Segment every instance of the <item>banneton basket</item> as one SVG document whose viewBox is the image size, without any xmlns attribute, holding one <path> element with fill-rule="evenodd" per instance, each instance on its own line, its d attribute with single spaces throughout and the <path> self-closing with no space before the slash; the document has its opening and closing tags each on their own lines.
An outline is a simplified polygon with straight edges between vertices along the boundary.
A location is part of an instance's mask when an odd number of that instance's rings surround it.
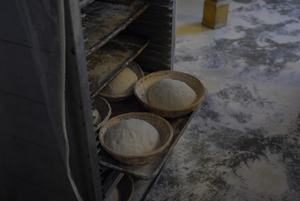
<svg viewBox="0 0 300 201">
<path fill-rule="evenodd" d="M 176 118 L 187 114 L 195 110 L 198 106 L 205 98 L 205 88 L 201 81 L 197 78 L 189 74 L 181 72 L 175 71 L 160 71 L 151 73 L 137 81 L 134 87 L 134 91 L 135 95 L 140 103 L 149 111 L 166 118 Z M 192 88 L 195 92 L 197 96 L 195 102 L 190 105 L 186 107 L 180 108 L 171 108 L 173 109 L 165 108 L 159 108 L 154 106 L 149 103 L 148 98 L 148 91 L 152 85 L 154 85 L 158 81 L 162 79 L 172 79 L 181 81 L 185 83 Z"/>
<path fill-rule="evenodd" d="M 99 139 L 102 146 L 108 153 L 116 159 L 127 164 L 135 165 L 140 164 L 144 164 L 150 162 L 155 159 L 159 155 L 160 155 L 169 144 L 173 136 L 173 130 L 169 122 L 161 117 L 157 115 L 150 113 L 139 112 L 137 113 L 128 113 L 117 116 L 107 121 L 101 128 L 99 132 Z M 160 145 L 157 149 L 150 153 L 144 154 L 137 156 L 133 156 L 117 153 L 115 152 L 109 147 L 105 144 L 106 131 L 114 125 L 124 120 L 128 120 L 129 119 L 136 119 L 143 120 L 149 123 L 156 128 L 159 133 L 160 137 Z"/>
<path fill-rule="evenodd" d="M 123 100 L 133 94 L 133 85 L 131 90 L 127 93 L 112 95 L 114 94 L 108 94 L 105 90 L 101 90 L 98 94 L 106 99 L 107 101 L 112 102 L 118 102 Z M 137 75 L 138 79 L 142 78 L 144 75 L 144 73 L 140 66 L 135 62 L 131 62 L 127 67 L 130 69 Z"/>
<path fill-rule="evenodd" d="M 132 179 L 129 175 L 125 174 L 121 180 L 119 182 L 116 187 L 118 189 L 119 193 L 119 201 L 130 201 L 134 193 L 134 184 Z"/>
<path fill-rule="evenodd" d="M 94 127 L 94 131 L 97 132 L 100 128 L 110 117 L 112 113 L 112 110 L 110 104 L 103 98 L 97 95 L 92 103 L 93 108 L 94 106 L 95 112 Z"/>
<path fill-rule="evenodd" d="M 124 174 L 123 176 L 116 186 L 113 191 L 112 191 L 107 195 L 105 195 L 105 200 L 108 201 L 130 201 L 134 193 L 134 184 L 132 179 L 128 174 Z"/>
</svg>

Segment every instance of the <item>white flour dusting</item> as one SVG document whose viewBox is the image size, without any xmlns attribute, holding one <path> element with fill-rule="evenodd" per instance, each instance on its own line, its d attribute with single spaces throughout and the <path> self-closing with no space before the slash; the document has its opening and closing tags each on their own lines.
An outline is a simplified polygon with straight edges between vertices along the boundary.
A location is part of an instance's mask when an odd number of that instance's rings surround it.
<svg viewBox="0 0 300 201">
<path fill-rule="evenodd" d="M 227 182 L 234 187 L 232 190 L 237 192 L 247 190 L 257 195 L 262 194 L 268 194 L 272 197 L 279 197 L 283 195 L 289 188 L 288 187 L 287 178 L 284 165 L 277 162 L 281 159 L 279 159 L 278 155 L 273 155 L 269 153 L 267 155 L 268 159 L 262 158 L 260 160 L 256 160 L 240 166 L 236 172 L 237 177 L 232 177 L 232 175 L 228 178 Z"/>
<path fill-rule="evenodd" d="M 109 129 L 106 134 L 105 143 L 113 150 L 118 153 L 133 156 L 137 156 L 143 154 L 149 153 L 156 149 L 159 143 L 159 134 L 155 127 L 145 121 L 137 119 L 127 119 L 129 120 L 124 120 L 116 124 Z"/>
<path fill-rule="evenodd" d="M 185 107 L 190 105 L 195 102 L 197 96 L 194 90 L 184 82 L 178 80 L 168 79 L 164 79 L 157 81 L 149 90 L 148 95 L 149 103 L 154 106 L 156 107 L 163 108 L 176 108 L 176 109 Z"/>
</svg>

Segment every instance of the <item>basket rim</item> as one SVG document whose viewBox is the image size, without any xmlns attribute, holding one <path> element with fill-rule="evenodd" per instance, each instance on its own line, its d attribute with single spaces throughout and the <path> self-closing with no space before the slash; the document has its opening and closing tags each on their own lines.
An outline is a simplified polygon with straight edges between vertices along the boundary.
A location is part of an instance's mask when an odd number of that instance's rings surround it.
<svg viewBox="0 0 300 201">
<path fill-rule="evenodd" d="M 110 99 L 115 99 L 124 98 L 128 97 L 134 93 L 126 93 L 114 95 L 103 92 L 103 90 L 100 90 L 98 94 L 99 95 L 105 98 Z M 136 68 L 137 69 L 139 73 L 138 74 L 133 71 L 137 76 L 139 81 L 144 75 L 144 73 L 140 66 L 137 62 L 134 61 L 130 62 L 134 65 L 130 65 L 130 64 L 123 68 L 121 71 L 122 72 L 126 67 L 132 70 L 134 68 Z"/>
<path fill-rule="evenodd" d="M 163 71 L 159 71 L 151 73 L 143 77 L 136 82 L 134 86 L 134 93 L 135 95 L 138 99 L 141 102 L 146 106 L 155 110 L 158 110 L 164 112 L 180 112 L 182 111 L 189 110 L 198 106 L 204 99 L 206 97 L 207 91 L 202 82 L 196 77 L 190 74 L 178 71 L 169 70 L 165 70 Z M 156 74 L 165 74 L 167 73 L 182 74 L 195 78 L 200 84 L 203 89 L 203 93 L 204 92 L 202 96 L 200 96 L 198 100 L 192 104 L 188 106 L 179 108 L 164 108 L 156 107 L 143 100 L 142 99 L 138 94 L 137 91 L 137 87 L 139 83 L 146 79 L 150 76 L 152 76 Z"/>
<path fill-rule="evenodd" d="M 173 137 L 173 129 L 170 124 L 167 120 L 155 114 L 147 112 L 129 112 L 131 113 L 127 113 L 116 116 L 110 119 L 106 122 L 104 124 L 100 130 L 99 131 L 99 140 L 101 144 L 102 147 L 108 152 L 115 156 L 120 158 L 133 159 L 142 159 L 144 158 L 153 156 L 160 153 L 168 146 L 171 141 Z M 104 137 L 106 132 L 103 131 L 103 128 L 105 128 L 105 125 L 116 119 L 123 117 L 130 116 L 134 116 L 132 115 L 144 116 L 146 115 L 147 116 L 155 118 L 161 122 L 165 122 L 164 123 L 168 128 L 169 132 L 169 136 L 165 143 L 158 148 L 151 152 L 146 154 L 143 154 L 135 156 L 126 155 L 115 152 L 104 143 L 103 137 Z"/>
</svg>

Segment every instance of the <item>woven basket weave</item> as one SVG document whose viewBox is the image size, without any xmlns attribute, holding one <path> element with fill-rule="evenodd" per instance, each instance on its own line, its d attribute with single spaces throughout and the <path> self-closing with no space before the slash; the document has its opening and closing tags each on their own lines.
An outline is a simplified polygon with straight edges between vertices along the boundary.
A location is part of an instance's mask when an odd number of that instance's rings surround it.
<svg viewBox="0 0 300 201">
<path fill-rule="evenodd" d="M 107 101 L 112 102 L 118 102 L 123 100 L 133 94 L 133 88 L 132 86 L 132 90 L 127 93 L 121 94 L 116 94 L 118 95 L 112 94 L 108 94 L 105 90 L 101 90 L 99 93 L 100 96 L 104 97 Z M 131 62 L 127 67 L 130 69 L 137 75 L 138 79 L 139 79 L 144 76 L 144 73 L 139 65 L 135 62 Z"/>
<path fill-rule="evenodd" d="M 147 110 L 152 112 L 160 116 L 168 118 L 174 118 L 186 115 L 196 109 L 200 103 L 204 100 L 205 96 L 205 90 L 204 86 L 200 80 L 193 76 L 189 74 L 181 72 L 173 71 L 160 71 L 151 73 L 137 81 L 134 87 L 134 91 L 135 95 L 139 101 Z M 191 87 L 195 92 L 197 96 L 196 101 L 192 104 L 186 107 L 182 108 L 171 108 L 173 109 L 165 108 L 159 108 L 149 104 L 148 97 L 148 89 L 155 83 L 162 79 L 172 79 L 181 81 L 185 83 Z"/>
<path fill-rule="evenodd" d="M 164 149 L 168 146 L 173 136 L 173 130 L 169 122 L 162 118 L 154 114 L 150 113 L 144 113 L 141 112 L 137 113 L 128 113 L 117 116 L 107 121 L 101 128 L 99 132 L 99 136 L 100 142 L 103 148 L 111 155 L 118 160 L 127 164 L 135 165 L 138 164 L 144 164 L 149 162 L 155 159 L 158 155 L 162 153 Z M 143 120 L 149 123 L 156 128 L 160 135 L 160 145 L 157 149 L 150 153 L 144 154 L 137 156 L 130 156 L 114 152 L 112 149 L 105 144 L 105 139 L 106 131 L 114 125 L 118 123 L 123 120 L 127 120 L 130 119 L 136 119 Z"/>
</svg>

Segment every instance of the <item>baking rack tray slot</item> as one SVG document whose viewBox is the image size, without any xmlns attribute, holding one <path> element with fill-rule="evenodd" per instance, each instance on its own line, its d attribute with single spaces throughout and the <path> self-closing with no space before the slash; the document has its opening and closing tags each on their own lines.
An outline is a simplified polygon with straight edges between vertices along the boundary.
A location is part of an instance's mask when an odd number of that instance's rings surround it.
<svg viewBox="0 0 300 201">
<path fill-rule="evenodd" d="M 81 9 L 82 14 L 86 14 L 82 18 L 82 24 L 84 28 L 83 32 L 84 38 L 88 38 L 85 42 L 85 49 L 86 55 L 90 54 L 106 43 L 112 38 L 114 37 L 123 30 L 139 16 L 149 7 L 149 2 L 140 0 L 136 0 L 129 5 L 112 3 L 99 1 L 95 1 L 85 7 Z"/>
</svg>

